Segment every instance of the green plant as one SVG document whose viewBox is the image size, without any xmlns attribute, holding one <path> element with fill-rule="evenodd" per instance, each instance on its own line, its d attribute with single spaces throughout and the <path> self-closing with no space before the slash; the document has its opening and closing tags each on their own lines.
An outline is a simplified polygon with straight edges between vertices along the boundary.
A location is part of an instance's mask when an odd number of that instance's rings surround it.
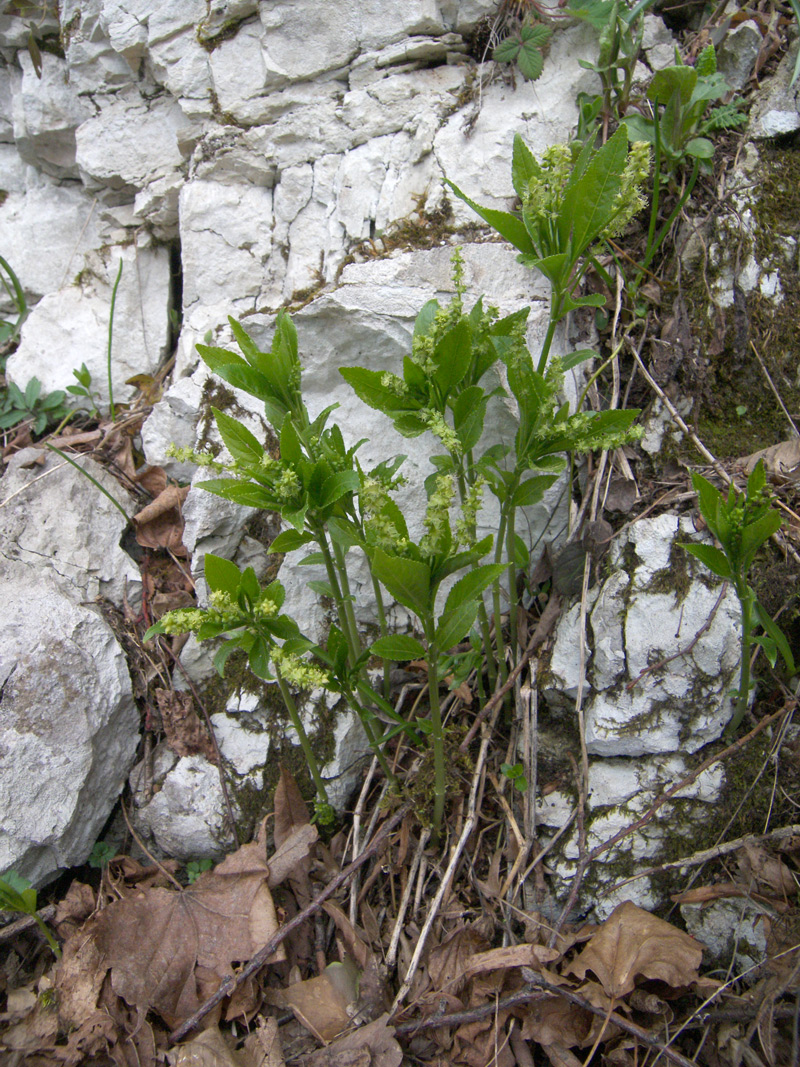
<svg viewBox="0 0 800 1067">
<path fill-rule="evenodd" d="M 539 163 L 519 135 L 515 136 L 512 163 L 512 183 L 521 203 L 521 215 L 481 207 L 464 194 L 453 182 L 446 180 L 453 192 L 520 251 L 519 261 L 543 273 L 551 286 L 550 322 L 537 367 L 538 374 L 544 374 L 557 324 L 578 307 L 602 307 L 606 300 L 600 295 L 574 296 L 590 265 L 608 277 L 596 258 L 608 239 L 621 233 L 634 215 L 645 205 L 641 190 L 650 170 L 650 150 L 644 143 L 634 143 L 629 149 L 626 127 L 622 127 L 598 150 L 591 141 L 583 145 L 555 145 L 545 151 Z M 578 352 L 564 364 L 565 369 L 594 353 Z"/>
<path fill-rule="evenodd" d="M 231 459 L 174 448 L 172 455 L 204 465 L 216 475 L 200 486 L 234 502 L 279 512 L 288 527 L 270 545 L 274 553 L 310 549 L 302 563 L 324 565 L 327 580 L 307 583 L 314 592 L 332 600 L 336 614 L 323 647 L 302 634 L 293 618 L 279 613 L 286 593 L 279 581 L 262 588 L 253 572 L 209 554 L 204 557 L 210 607 L 167 613 L 145 636 L 193 632 L 199 639 L 226 638 L 214 661 L 221 672 L 233 648 L 242 649 L 257 676 L 276 681 L 304 750 L 318 793 L 318 818 L 330 816 L 326 790 L 290 688 L 324 687 L 342 694 L 358 714 L 387 778 L 393 778 L 384 747 L 399 730 L 431 751 L 434 771 L 433 827 L 436 835 L 442 825 L 447 786 L 446 739 L 440 704 L 440 681 L 479 662 L 477 621 L 483 634 L 483 655 L 491 660 L 492 636 L 483 596 L 491 587 L 498 668 L 503 679 L 507 671 L 502 622 L 501 580 L 505 575 L 512 660 L 516 655 L 516 572 L 528 562 L 527 551 L 516 531 L 516 510 L 537 502 L 565 465 L 564 452 L 616 447 L 631 437 L 636 411 L 571 412 L 558 398 L 564 368 L 594 354 L 583 351 L 564 361 L 549 358 L 553 324 L 575 307 L 597 306 L 597 298 L 572 297 L 593 248 L 636 210 L 647 148 L 629 150 L 624 129 L 598 152 L 589 147 L 574 156 L 564 145 L 540 166 L 518 138 L 515 143 L 514 180 L 523 197 L 523 221 L 501 212 L 488 213 L 499 230 L 511 232 L 526 262 L 543 270 L 551 281 L 556 307 L 537 367 L 523 341 L 528 308 L 502 319 L 480 301 L 466 314 L 460 256 L 454 255 L 455 298 L 446 309 L 431 300 L 417 317 L 411 351 L 403 360 L 403 376 L 361 368 L 341 368 L 341 373 L 362 400 L 386 414 L 404 437 L 431 432 L 445 450 L 432 458 L 423 534 L 415 541 L 394 498 L 402 456 L 365 471 L 355 455 L 363 441 L 348 449 L 339 426 L 328 424 L 335 405 L 311 419 L 304 402 L 296 332 L 287 314 L 279 313 L 270 352 L 261 352 L 237 321 L 229 320 L 241 353 L 198 344 L 202 358 L 222 379 L 260 399 L 281 446 L 277 459 L 239 421 L 214 408 L 216 426 Z M 429 716 L 403 720 L 387 700 L 390 663 L 424 658 L 429 682 Z M 487 405 L 503 389 L 482 384 L 488 370 L 500 360 L 520 416 L 513 446 L 482 446 Z M 365 647 L 355 617 L 346 556 L 355 549 L 365 557 L 373 581 L 381 635 Z M 383 606 L 383 589 L 415 616 L 416 634 L 390 634 Z M 498 536 L 477 537 L 477 519 L 484 487 L 494 494 L 501 510 Z M 377 691 L 366 669 L 373 656 L 384 661 L 384 692 Z M 450 519 L 458 493 L 458 519 Z M 457 647 L 468 636 L 466 653 Z"/>
<path fill-rule="evenodd" d="M 213 860 L 209 858 L 190 861 L 186 864 L 186 872 L 189 884 L 193 884 L 205 872 L 211 869 L 214 865 Z"/>
<path fill-rule="evenodd" d="M 552 35 L 552 30 L 549 26 L 524 20 L 518 29 L 513 30 L 493 51 L 492 57 L 496 62 L 516 65 L 525 80 L 535 81 L 540 77 L 544 65 L 543 49 Z"/>
<path fill-rule="evenodd" d="M 88 863 L 92 868 L 102 869 L 118 854 L 115 848 L 105 841 L 100 840 L 96 842 L 89 857 Z"/>
<path fill-rule="evenodd" d="M 84 361 L 79 369 L 73 369 L 72 374 L 77 380 L 78 384 L 65 386 L 68 393 L 88 399 L 90 406 L 90 414 L 96 418 L 100 419 L 100 412 L 98 406 L 100 395 L 92 391 L 92 377 Z"/>
<path fill-rule="evenodd" d="M 794 674 L 794 660 L 785 636 L 760 603 L 748 581 L 748 575 L 757 551 L 781 527 L 781 516 L 771 506 L 763 464 L 760 460 L 749 476 L 745 492 L 739 494 L 732 485 L 726 497 L 701 475 L 693 473 L 692 478 L 702 516 L 721 547 L 696 544 L 682 544 L 683 548 L 696 557 L 716 575 L 732 583 L 741 606 L 742 656 L 739 686 L 734 714 L 725 732 L 730 736 L 737 730 L 746 712 L 752 687 L 750 672 L 751 649 L 754 642 L 762 647 L 770 663 L 774 666 L 779 651 L 789 672 Z M 764 634 L 753 634 L 756 626 L 763 628 Z"/>
<path fill-rule="evenodd" d="M 610 124 L 623 121 L 631 101 L 634 77 L 642 46 L 644 31 L 644 15 L 655 0 L 641 0 L 631 6 L 622 0 L 589 0 L 584 4 L 568 8 L 566 12 L 591 24 L 599 33 L 599 55 L 596 63 L 580 60 L 580 66 L 595 72 L 601 81 L 602 93 L 592 96 L 585 93 L 578 94 L 579 120 L 577 140 L 583 142 L 594 139 L 601 121 L 603 134 L 607 133 Z"/>
<path fill-rule="evenodd" d="M 0 910 L 10 911 L 30 916 L 34 919 L 54 954 L 57 958 L 61 958 L 61 950 L 52 932 L 38 913 L 37 906 L 37 891 L 31 887 L 30 882 L 13 870 L 6 872 L 4 877 L 0 878 Z"/>
<path fill-rule="evenodd" d="M 512 784 L 515 790 L 523 793 L 528 790 L 528 782 L 524 772 L 524 766 L 520 763 L 513 765 L 507 763 L 503 763 L 500 768 L 501 772 Z"/>
<path fill-rule="evenodd" d="M 709 164 L 715 149 L 707 134 L 723 129 L 736 127 L 746 122 L 746 116 L 736 101 L 708 109 L 714 101 L 722 100 L 731 90 L 723 75 L 717 71 L 714 46 L 710 44 L 698 55 L 694 66 L 684 66 L 676 50 L 676 64 L 655 72 L 647 91 L 647 97 L 652 105 L 652 115 L 628 114 L 625 119 L 631 141 L 644 141 L 654 146 L 656 154 L 656 173 L 668 179 L 687 159 L 693 160 L 696 168 Z"/>
<path fill-rule="evenodd" d="M 23 393 L 14 383 L 8 383 L 0 399 L 0 430 L 11 428 L 30 419 L 32 433 L 39 436 L 50 423 L 57 422 L 70 412 L 64 403 L 65 394 L 61 389 L 41 397 L 41 384 L 35 376 L 28 383 Z"/>
<path fill-rule="evenodd" d="M 11 303 L 16 316 L 14 321 L 0 319 L 0 345 L 6 345 L 16 340 L 21 328 L 29 313 L 26 297 L 18 278 L 6 260 L 0 255 L 0 280 Z"/>
</svg>

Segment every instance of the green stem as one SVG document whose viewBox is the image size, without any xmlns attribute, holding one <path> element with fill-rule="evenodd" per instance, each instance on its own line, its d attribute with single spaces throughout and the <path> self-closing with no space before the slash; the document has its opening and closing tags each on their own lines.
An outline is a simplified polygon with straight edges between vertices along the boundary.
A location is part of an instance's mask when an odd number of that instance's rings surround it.
<svg viewBox="0 0 800 1067">
<path fill-rule="evenodd" d="M 434 639 L 433 619 L 429 619 L 425 627 L 428 649 L 427 659 L 428 663 L 429 695 L 431 726 L 430 739 L 434 757 L 434 795 L 433 836 L 438 843 L 443 820 L 446 792 L 446 775 L 443 730 L 439 697 L 438 658 L 438 647 Z"/>
<path fill-rule="evenodd" d="M 34 911 L 33 916 L 40 930 L 57 959 L 61 959 L 62 952 L 52 933 L 47 925 L 38 913 Z"/>
<path fill-rule="evenodd" d="M 112 292 L 108 332 L 107 372 L 109 395 L 109 410 L 112 423 L 115 421 L 115 409 L 113 393 L 112 374 L 111 370 L 112 354 L 113 325 L 117 292 L 123 268 L 123 261 L 121 258 L 118 271 Z"/>
<path fill-rule="evenodd" d="M 737 731 L 746 713 L 749 701 L 751 682 L 750 661 L 751 655 L 753 622 L 752 613 L 752 605 L 753 595 L 744 578 L 740 576 L 735 582 L 735 589 L 740 601 L 742 633 L 742 659 L 741 664 L 738 696 L 734 715 L 726 727 L 725 734 L 730 737 Z"/>
<path fill-rule="evenodd" d="M 546 336 L 542 348 L 537 368 L 538 373 L 543 375 L 546 367 L 556 328 L 561 317 L 559 310 L 562 302 L 560 294 L 553 293 L 551 300 L 551 315 Z"/>
<path fill-rule="evenodd" d="M 505 645 L 502 632 L 502 609 L 500 596 L 501 588 L 499 579 L 493 583 L 492 591 L 495 626 L 495 636 L 497 663 L 501 684 L 505 684 L 508 675 L 505 654 Z M 501 563 L 507 525 L 507 515 L 505 510 L 501 508 L 501 514 L 499 528 L 496 536 L 495 555 L 495 563 Z"/>
<path fill-rule="evenodd" d="M 496 665 L 492 655 L 491 629 L 488 614 L 482 597 L 479 602 L 478 613 L 478 619 L 484 645 L 486 666 L 490 689 L 494 690 L 496 685 L 497 673 Z M 457 482 L 460 500 L 463 507 L 467 499 L 468 492 L 467 483 L 469 477 L 464 471 L 460 465 L 457 470 Z M 468 533 L 473 542 L 477 541 L 477 529 L 473 522 L 468 529 Z M 478 672 L 478 682 L 479 690 L 482 696 L 483 686 L 481 672 Z M 468 471 L 473 469 L 471 452 L 467 457 Z M 454 462 L 459 457 L 453 456 Z"/>
<path fill-rule="evenodd" d="M 506 551 L 508 563 L 509 603 L 509 645 L 511 652 L 512 668 L 516 665 L 518 653 L 517 644 L 517 618 L 518 608 L 516 586 L 515 546 L 515 508 L 512 504 L 509 509 L 509 513 L 506 530 Z"/>
<path fill-rule="evenodd" d="M 329 802 L 325 784 L 320 774 L 318 764 L 292 695 L 278 667 L 274 664 L 275 674 L 286 707 L 293 726 L 299 737 L 301 746 L 306 759 L 309 770 L 321 801 L 327 805 Z"/>
</svg>

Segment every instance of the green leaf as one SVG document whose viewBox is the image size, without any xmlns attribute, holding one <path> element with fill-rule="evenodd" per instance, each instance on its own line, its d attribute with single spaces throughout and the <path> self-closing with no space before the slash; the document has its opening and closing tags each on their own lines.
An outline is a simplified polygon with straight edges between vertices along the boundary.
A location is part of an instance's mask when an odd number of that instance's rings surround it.
<svg viewBox="0 0 800 1067">
<path fill-rule="evenodd" d="M 308 555 L 299 561 L 299 566 L 325 565 L 325 555 L 321 552 L 313 552 Z"/>
<path fill-rule="evenodd" d="M 219 431 L 224 443 L 236 461 L 259 463 L 266 452 L 254 435 L 238 420 L 213 407 L 212 411 Z"/>
<path fill-rule="evenodd" d="M 524 507 L 538 503 L 542 498 L 545 492 L 557 479 L 555 475 L 540 475 L 531 478 L 520 484 L 514 494 L 512 502 L 514 507 Z"/>
<path fill-rule="evenodd" d="M 527 569 L 530 565 L 530 552 L 524 540 L 518 534 L 514 534 L 514 565 L 518 570 Z"/>
<path fill-rule="evenodd" d="M 399 395 L 383 384 L 384 373 L 356 367 L 357 368 L 339 368 L 339 372 L 353 389 L 358 397 L 369 406 L 388 415 L 405 410 L 414 404 L 411 398 Z"/>
<path fill-rule="evenodd" d="M 372 558 L 372 568 L 375 578 L 383 584 L 387 590 L 397 601 L 410 609 L 421 619 L 425 619 L 430 612 L 431 582 L 431 571 L 426 563 L 389 555 L 379 548 L 375 548 Z"/>
<path fill-rule="evenodd" d="M 541 176 L 541 169 L 533 154 L 517 132 L 514 137 L 512 157 L 512 183 L 517 195 L 521 198 L 527 192 L 531 178 Z"/>
<path fill-rule="evenodd" d="M 687 66 L 671 66 L 656 72 L 651 81 L 647 94 L 649 100 L 666 104 L 673 96 L 677 96 L 683 106 L 687 106 L 697 83 L 698 75 L 695 68 Z"/>
<path fill-rule="evenodd" d="M 743 570 L 747 571 L 758 548 L 763 544 L 780 528 L 782 520 L 780 514 L 774 510 L 770 510 L 754 521 L 746 525 L 742 531 L 739 551 Z"/>
<path fill-rule="evenodd" d="M 206 553 L 204 560 L 204 571 L 207 584 L 212 591 L 222 591 L 228 593 L 235 598 L 238 590 L 242 575 L 238 567 L 233 562 L 210 553 Z"/>
<path fill-rule="evenodd" d="M 41 384 L 37 378 L 33 377 L 29 381 L 25 389 L 24 396 L 24 402 L 27 409 L 32 411 L 40 394 L 41 388 Z"/>
<path fill-rule="evenodd" d="M 444 609 L 445 614 L 452 611 L 467 600 L 473 600 L 480 596 L 487 588 L 505 572 L 507 566 L 502 563 L 494 563 L 477 566 L 457 581 L 448 594 Z"/>
<path fill-rule="evenodd" d="M 525 79 L 529 81 L 535 81 L 541 76 L 544 64 L 544 57 L 539 45 L 533 42 L 527 41 L 520 46 L 516 61 L 518 69 Z"/>
<path fill-rule="evenodd" d="M 235 638 L 228 640 L 218 649 L 213 658 L 213 665 L 220 677 L 224 677 L 225 666 L 230 655 L 235 651 L 241 647 L 239 640 Z"/>
<path fill-rule="evenodd" d="M 479 606 L 477 601 L 471 600 L 459 604 L 450 611 L 445 611 L 439 619 L 435 634 L 436 643 L 440 650 L 445 651 L 459 643 L 468 633 L 477 616 Z"/>
<path fill-rule="evenodd" d="M 295 529 L 290 529 L 281 532 L 273 541 L 269 548 L 269 552 L 274 553 L 286 553 L 294 551 L 314 540 L 313 534 L 298 531 Z"/>
<path fill-rule="evenodd" d="M 695 158 L 705 160 L 712 160 L 714 153 L 714 146 L 712 142 L 706 138 L 698 137 L 688 141 L 685 146 L 685 153 Z"/>
<path fill-rule="evenodd" d="M 320 596 L 324 596 L 333 599 L 334 597 L 334 592 L 330 583 L 326 580 L 311 580 L 306 583 L 309 588 Z"/>
<path fill-rule="evenodd" d="M 489 208 L 483 208 L 468 197 L 453 183 L 445 177 L 445 182 L 458 197 L 515 247 L 521 252 L 531 255 L 536 255 L 536 250 L 528 233 L 522 221 L 517 217 L 509 213 Z"/>
<path fill-rule="evenodd" d="M 759 460 L 749 475 L 746 487 L 746 496 L 748 500 L 752 500 L 766 485 L 766 475 L 763 460 Z"/>
<path fill-rule="evenodd" d="M 623 124 L 604 146 L 597 151 L 580 179 L 576 182 L 569 181 L 564 198 L 562 212 L 572 219 L 572 256 L 574 261 L 597 237 L 614 215 L 614 204 L 620 185 L 628 154 L 627 132 Z"/>
<path fill-rule="evenodd" d="M 417 316 L 414 327 L 414 336 L 424 336 L 428 334 L 435 320 L 436 314 L 439 309 L 439 304 L 437 300 L 433 299 L 427 302 Z"/>
<path fill-rule="evenodd" d="M 207 491 L 241 505 L 262 509 L 273 510 L 277 508 L 278 502 L 274 496 L 265 488 L 252 482 L 239 481 L 235 479 L 213 479 L 197 484 Z"/>
<path fill-rule="evenodd" d="M 434 378 L 445 397 L 462 380 L 470 365 L 472 353 L 470 330 L 468 322 L 462 318 L 457 324 L 446 332 L 436 346 L 433 355 L 433 361 L 436 367 Z"/>
<path fill-rule="evenodd" d="M 303 457 L 301 442 L 291 417 L 287 415 L 282 426 L 280 438 L 280 449 L 281 459 L 284 464 L 295 466 L 299 465 Z"/>
<path fill-rule="evenodd" d="M 424 658 L 426 654 L 425 647 L 416 639 L 408 635 L 395 634 L 380 638 L 371 645 L 369 650 L 372 654 L 393 662 L 399 663 Z"/>
<path fill-rule="evenodd" d="M 196 349 L 205 362 L 214 373 L 220 373 L 222 368 L 233 365 L 247 366 L 246 361 L 236 353 L 222 348 L 209 346 L 202 344 L 197 344 Z"/>
<path fill-rule="evenodd" d="M 758 622 L 776 645 L 782 657 L 790 675 L 796 672 L 795 662 L 788 642 L 783 632 L 760 603 L 757 599 L 754 603 L 754 609 Z M 774 659 L 771 664 L 774 666 Z"/>
<path fill-rule="evenodd" d="M 336 472 L 326 479 L 321 488 L 321 492 L 315 503 L 317 507 L 322 508 L 329 506 L 347 494 L 357 492 L 360 485 L 359 476 L 355 470 Z"/>
<path fill-rule="evenodd" d="M 706 479 L 700 474 L 692 473 L 692 481 L 694 489 L 698 496 L 698 501 L 701 513 L 708 527 L 721 541 L 717 519 L 719 509 L 725 507 L 724 499 L 721 493 Z"/>
<path fill-rule="evenodd" d="M 594 350 L 590 349 L 582 349 L 571 352 L 562 359 L 562 370 L 568 371 L 586 361 L 597 357 L 598 353 Z"/>
<path fill-rule="evenodd" d="M 454 423 L 454 427 L 457 433 L 463 450 L 467 452 L 474 448 L 482 436 L 488 398 L 481 387 L 476 385 L 467 388 L 457 397 L 452 406 Z"/>
<path fill-rule="evenodd" d="M 232 364 L 216 368 L 215 373 L 233 386 L 263 401 L 277 402 L 285 408 L 281 397 L 276 397 L 268 380 L 261 374 L 243 362 L 239 364 Z"/>
<path fill-rule="evenodd" d="M 723 552 L 712 546 L 706 545 L 681 543 L 681 547 L 696 557 L 713 573 L 726 580 L 733 581 L 734 577 L 729 561 Z"/>
</svg>

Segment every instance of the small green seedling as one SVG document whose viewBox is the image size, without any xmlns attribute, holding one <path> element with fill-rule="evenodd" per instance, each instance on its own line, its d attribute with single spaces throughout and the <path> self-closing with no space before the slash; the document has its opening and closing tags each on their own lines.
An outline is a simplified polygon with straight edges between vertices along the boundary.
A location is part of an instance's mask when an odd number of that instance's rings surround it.
<svg viewBox="0 0 800 1067">
<path fill-rule="evenodd" d="M 4 877 L 0 879 L 0 910 L 15 912 L 33 917 L 51 949 L 57 958 L 61 958 L 61 951 L 51 931 L 37 911 L 37 891 L 31 887 L 30 882 L 13 870 L 7 872 Z"/>
<path fill-rule="evenodd" d="M 493 51 L 492 58 L 497 62 L 515 64 L 525 80 L 536 81 L 543 71 L 544 59 L 542 50 L 552 35 L 552 29 L 542 24 L 531 23 L 526 21 L 515 31 L 503 40 Z"/>
<path fill-rule="evenodd" d="M 203 859 L 189 861 L 186 866 L 186 872 L 189 884 L 196 882 L 203 873 L 209 870 L 214 866 L 213 861 L 208 857 Z"/>
<path fill-rule="evenodd" d="M 77 380 L 78 384 L 66 386 L 66 391 L 76 396 L 84 397 L 89 400 L 90 408 L 90 412 L 93 417 L 100 418 L 100 413 L 97 402 L 100 398 L 99 393 L 92 393 L 92 378 L 91 373 L 83 362 L 80 369 L 73 369 L 73 375 Z"/>
<path fill-rule="evenodd" d="M 27 301 L 21 284 L 15 273 L 6 260 L 0 256 L 0 281 L 13 307 L 16 316 L 15 321 L 0 319 L 0 345 L 8 345 L 16 340 L 23 324 L 29 313 Z"/>
<path fill-rule="evenodd" d="M 725 731 L 730 736 L 737 730 L 745 715 L 752 686 L 750 671 L 751 648 L 754 643 L 762 647 L 770 663 L 774 667 L 779 651 L 790 674 L 795 672 L 794 660 L 785 636 L 758 600 L 747 580 L 748 573 L 758 550 L 781 527 L 781 517 L 771 506 L 763 464 L 760 460 L 749 476 L 745 493 L 738 493 L 732 485 L 726 497 L 698 473 L 691 476 L 698 496 L 700 510 L 709 529 L 717 539 L 721 548 L 696 544 L 682 544 L 685 549 L 696 557 L 716 575 L 732 583 L 740 602 L 742 625 L 742 661 L 735 713 Z M 764 634 L 756 635 L 752 632 L 759 625 Z"/>
<path fill-rule="evenodd" d="M 512 784 L 515 790 L 524 793 L 528 790 L 528 782 L 524 772 L 524 766 L 520 763 L 513 765 L 505 763 L 501 765 L 501 772 Z"/>
<path fill-rule="evenodd" d="M 96 842 L 89 857 L 88 863 L 92 868 L 103 869 L 117 855 L 117 851 L 108 842 L 100 840 Z"/>
<path fill-rule="evenodd" d="M 35 376 L 28 383 L 23 393 L 14 383 L 8 383 L 5 393 L 0 400 L 0 430 L 9 429 L 30 419 L 32 423 L 32 432 L 36 435 L 41 435 L 50 423 L 57 422 L 70 413 L 64 402 L 66 394 L 61 389 L 41 397 L 41 384 Z"/>
</svg>

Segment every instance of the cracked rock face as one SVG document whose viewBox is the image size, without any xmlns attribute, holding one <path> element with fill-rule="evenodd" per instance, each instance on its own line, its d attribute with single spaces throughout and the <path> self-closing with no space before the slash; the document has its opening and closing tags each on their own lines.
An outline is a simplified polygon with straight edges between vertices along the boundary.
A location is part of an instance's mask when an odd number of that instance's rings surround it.
<svg viewBox="0 0 800 1067">
<path fill-rule="evenodd" d="M 110 628 L 98 612 L 82 604 L 69 585 L 26 564 L 0 557 L 4 620 L 0 640 L 0 871 L 12 869 L 39 885 L 60 869 L 78 865 L 86 860 L 122 788 L 138 744 L 139 718 L 133 699 L 125 657 Z"/>
<path fill-rule="evenodd" d="M 722 582 L 680 548 L 678 542 L 698 539 L 690 520 L 668 514 L 635 522 L 623 537 L 614 542 L 609 558 L 610 576 L 590 594 L 585 658 L 587 682 L 583 695 L 588 753 L 607 756 L 636 756 L 679 751 L 692 753 L 719 737 L 734 711 L 730 690 L 736 683 L 740 661 L 740 607 L 732 588 L 719 599 Z M 577 693 L 579 670 L 579 605 L 575 605 L 559 622 L 551 663 L 550 701 L 565 708 L 566 714 Z M 709 625 L 691 649 L 686 649 L 713 614 Z"/>
</svg>

